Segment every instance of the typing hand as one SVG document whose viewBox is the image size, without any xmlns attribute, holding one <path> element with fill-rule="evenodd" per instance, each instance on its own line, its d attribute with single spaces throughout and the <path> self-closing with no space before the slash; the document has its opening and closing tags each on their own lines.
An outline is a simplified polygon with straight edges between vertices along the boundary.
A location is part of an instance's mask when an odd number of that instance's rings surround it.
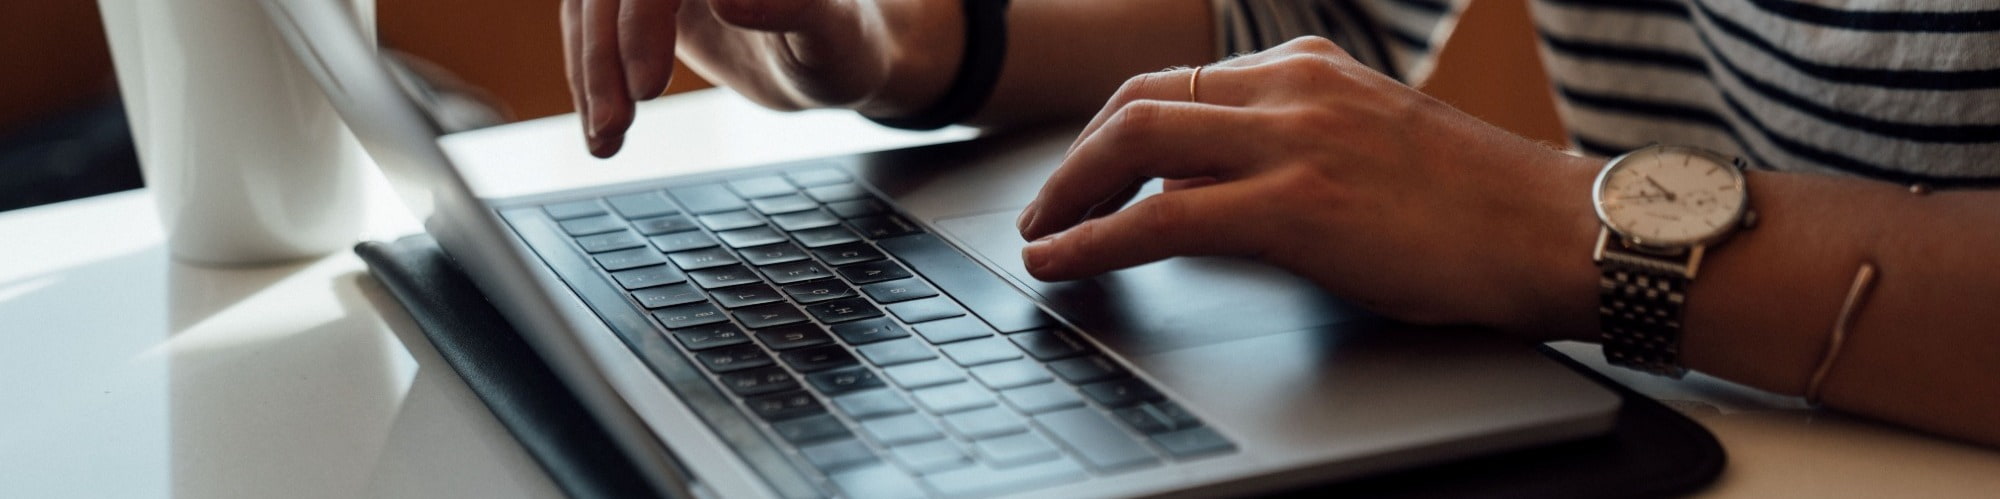
<svg viewBox="0 0 2000 499">
<path fill-rule="evenodd" d="M 1020 221 L 1027 270 L 1042 280 L 1076 279 L 1179 255 L 1234 255 L 1261 259 L 1305 276 L 1325 288 L 1390 317 L 1420 323 L 1471 323 L 1514 329 L 1528 335 L 1551 335 L 1540 321 L 1590 292 L 1595 273 L 1587 257 L 1595 227 L 1588 203 L 1594 160 L 1567 156 L 1492 127 L 1362 65 L 1324 38 L 1302 38 L 1268 51 L 1218 63 L 1200 72 L 1194 103 L 1190 101 L 1190 69 L 1141 75 L 1128 81 L 1086 128 Z M 1140 184 L 1155 178 L 1167 179 L 1164 192 L 1125 207 Z"/>
<path fill-rule="evenodd" d="M 917 0 L 564 0 L 561 11 L 567 70 L 573 101 L 581 116 L 589 149 L 594 156 L 609 157 L 620 149 L 634 117 L 634 104 L 661 94 L 672 76 L 676 51 L 693 69 L 765 106 L 788 110 L 815 107 L 848 107 L 885 117 L 916 110 L 941 94 L 955 67 L 963 45 L 958 2 L 929 2 Z"/>
</svg>

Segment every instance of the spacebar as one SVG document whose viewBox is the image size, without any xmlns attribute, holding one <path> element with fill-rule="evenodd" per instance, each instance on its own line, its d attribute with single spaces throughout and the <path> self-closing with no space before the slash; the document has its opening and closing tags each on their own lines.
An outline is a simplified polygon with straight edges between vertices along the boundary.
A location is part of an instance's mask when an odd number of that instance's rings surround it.
<svg viewBox="0 0 2000 499">
<path fill-rule="evenodd" d="M 1012 333 L 1053 326 L 1053 320 L 1038 309 L 1032 301 L 1000 278 L 932 234 L 918 234 L 877 241 L 879 246 L 931 281 L 936 286 L 959 301 L 973 313 L 1001 332 Z"/>
</svg>

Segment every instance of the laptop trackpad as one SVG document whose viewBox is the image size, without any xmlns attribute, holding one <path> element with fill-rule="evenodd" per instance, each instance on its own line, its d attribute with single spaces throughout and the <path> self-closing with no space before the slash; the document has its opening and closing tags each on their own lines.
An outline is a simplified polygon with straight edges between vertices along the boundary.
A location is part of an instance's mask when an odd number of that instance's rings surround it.
<svg viewBox="0 0 2000 499">
<path fill-rule="evenodd" d="M 1040 295 L 1041 300 L 1100 340 L 1128 355 L 1140 355 L 1303 329 L 1366 317 L 1365 312 L 1328 294 L 1306 280 L 1276 268 L 1248 260 L 1212 257 L 1178 258 L 1123 270 L 1086 280 L 1058 283 L 1041 282 L 1027 273 L 1019 256 L 1024 243 L 1014 225 L 1019 209 L 938 220 L 934 224 L 987 263 L 1006 272 L 1011 279 Z"/>
</svg>

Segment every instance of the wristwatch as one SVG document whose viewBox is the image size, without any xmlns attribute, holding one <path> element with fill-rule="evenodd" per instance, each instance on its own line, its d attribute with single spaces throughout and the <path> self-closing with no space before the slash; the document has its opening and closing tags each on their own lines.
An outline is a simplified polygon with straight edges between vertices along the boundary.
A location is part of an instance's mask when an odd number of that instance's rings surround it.
<svg viewBox="0 0 2000 499">
<path fill-rule="evenodd" d="M 1599 316 L 1604 355 L 1611 364 L 1677 378 L 1687 371 L 1679 362 L 1683 309 L 1689 284 L 1696 278 L 1704 253 L 1727 239 L 1736 229 L 1754 226 L 1756 216 L 1749 207 L 1743 161 L 1691 146 L 1653 145 L 1611 159 L 1596 178 L 1592 194 L 1601 228 L 1592 257 L 1601 271 Z"/>
</svg>

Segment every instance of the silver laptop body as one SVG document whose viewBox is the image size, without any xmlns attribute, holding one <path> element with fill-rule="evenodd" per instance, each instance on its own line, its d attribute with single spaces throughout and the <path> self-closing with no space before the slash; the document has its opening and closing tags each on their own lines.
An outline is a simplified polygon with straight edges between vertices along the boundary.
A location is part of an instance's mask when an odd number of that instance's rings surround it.
<svg viewBox="0 0 2000 499">
<path fill-rule="evenodd" d="M 1619 399 L 1523 345 L 1477 331 L 1412 328 L 1374 318 L 1290 275 L 1252 262 L 1212 258 L 1175 259 L 1080 282 L 1050 284 L 1027 278 L 1012 221 L 1059 159 L 1068 133 L 1058 131 L 495 199 L 473 191 L 434 126 L 380 61 L 338 1 L 264 0 L 279 30 L 424 227 L 586 404 L 662 495 L 729 498 L 924 495 L 1080 497 L 1247 494 L 1597 435 L 1609 430 Z M 547 168 L 586 168 L 587 158 Z"/>
</svg>

